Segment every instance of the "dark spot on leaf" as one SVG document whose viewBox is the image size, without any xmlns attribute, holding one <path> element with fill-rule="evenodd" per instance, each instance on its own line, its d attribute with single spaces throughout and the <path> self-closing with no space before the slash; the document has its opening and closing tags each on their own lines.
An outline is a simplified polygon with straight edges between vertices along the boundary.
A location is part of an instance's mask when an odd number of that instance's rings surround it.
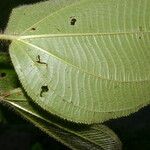
<svg viewBox="0 0 150 150">
<path fill-rule="evenodd" d="M 42 86 L 41 88 L 40 97 L 44 96 L 43 95 L 43 93 L 50 91 L 49 90 L 48 86 Z"/>
<path fill-rule="evenodd" d="M 37 61 L 36 62 L 40 64 L 43 64 L 47 66 L 47 63 L 41 61 L 40 55 L 37 56 Z"/>
<path fill-rule="evenodd" d="M 75 25 L 76 21 L 77 21 L 74 17 L 70 17 L 71 19 L 70 23 L 71 25 Z"/>
<path fill-rule="evenodd" d="M 142 26 L 139 26 L 139 39 L 142 39 L 142 34 L 143 30 Z"/>
<path fill-rule="evenodd" d="M 57 29 L 60 33 L 60 29 L 58 28 Z"/>
<path fill-rule="evenodd" d="M 1 74 L 0 72 L 0 78 L 2 78 L 6 77 L 6 73 L 2 72 Z"/>
<path fill-rule="evenodd" d="M 33 31 L 35 31 L 37 29 L 33 27 L 33 28 L 30 29 Z"/>
</svg>

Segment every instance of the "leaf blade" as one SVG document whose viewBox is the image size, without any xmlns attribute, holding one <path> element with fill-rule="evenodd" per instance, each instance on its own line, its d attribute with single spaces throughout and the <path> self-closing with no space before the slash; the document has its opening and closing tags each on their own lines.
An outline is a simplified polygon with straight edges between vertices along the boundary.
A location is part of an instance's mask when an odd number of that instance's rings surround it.
<svg viewBox="0 0 150 150">
<path fill-rule="evenodd" d="M 20 15 L 20 11 L 27 12 L 33 9 L 33 17 L 40 6 L 45 7 L 46 11 L 40 11 L 40 17 L 36 16 L 35 23 L 28 22 L 32 25 L 29 27 L 24 21 L 29 19 L 27 15 L 22 20 L 23 24 L 21 28 L 14 28 L 19 35 L 18 40 L 14 40 L 10 48 L 10 54 L 20 79 L 26 91 L 33 100 L 44 109 L 63 118 L 76 122 L 89 123 L 101 122 L 113 118 L 126 115 L 149 103 L 150 75 L 150 71 L 149 67 L 150 61 L 149 44 L 149 28 L 148 23 L 150 19 L 149 15 L 148 6 L 150 6 L 150 2 L 147 0 L 120 1 L 122 0 L 112 1 L 97 0 L 91 1 L 83 1 L 79 0 L 75 1 L 69 0 L 66 8 L 64 5 L 66 0 L 59 2 L 55 0 L 54 3 L 51 1 L 28 7 L 25 7 L 14 10 L 14 19 L 11 20 L 6 32 L 11 33 L 13 26 Z M 42 87 L 47 87 L 48 92 L 44 92 L 44 97 L 40 96 L 43 94 Z M 55 11 L 50 7 L 50 3 L 56 5 Z M 70 24 L 73 18 L 77 22 L 73 25 Z M 41 19 L 41 15 L 46 17 Z M 123 17 L 123 21 L 118 21 Z M 137 5 L 139 7 L 133 7 Z"/>
</svg>

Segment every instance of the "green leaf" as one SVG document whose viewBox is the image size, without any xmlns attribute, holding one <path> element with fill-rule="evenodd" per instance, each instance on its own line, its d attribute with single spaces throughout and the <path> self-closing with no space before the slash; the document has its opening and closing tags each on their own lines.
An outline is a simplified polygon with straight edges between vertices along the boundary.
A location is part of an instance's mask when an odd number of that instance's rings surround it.
<svg viewBox="0 0 150 150">
<path fill-rule="evenodd" d="M 3 97 L 3 101 L 1 101 L 1 102 L 10 106 L 16 111 L 23 117 L 31 122 L 49 135 L 51 136 L 60 142 L 64 144 L 72 149 L 81 150 L 79 149 L 86 150 L 92 150 L 90 149 L 97 150 L 121 150 L 121 143 L 117 136 L 110 129 L 103 125 L 98 124 L 96 125 L 89 126 L 85 125 L 79 125 L 71 123 L 69 123 L 54 117 L 48 114 L 48 116 L 41 110 L 40 110 L 34 106 L 32 107 L 31 103 L 27 100 L 26 96 L 23 94 L 22 90 L 18 88 L 18 89 L 11 91 L 8 96 Z"/>
<path fill-rule="evenodd" d="M 101 122 L 109 119 L 127 115 L 150 103 L 150 100 L 150 29 L 150 0 L 60 0 L 50 0 L 50 1 L 28 6 L 24 6 L 13 10 L 6 32 L 1 38 L 13 40 L 9 52 L 17 73 L 22 84 L 27 93 L 32 99 L 36 103 L 44 109 L 63 118 L 76 122 L 89 123 Z"/>
</svg>

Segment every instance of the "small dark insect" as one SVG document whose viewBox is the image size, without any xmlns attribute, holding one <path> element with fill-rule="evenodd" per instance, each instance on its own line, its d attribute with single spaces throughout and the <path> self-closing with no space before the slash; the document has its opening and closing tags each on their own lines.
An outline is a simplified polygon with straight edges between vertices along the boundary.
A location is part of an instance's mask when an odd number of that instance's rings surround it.
<svg viewBox="0 0 150 150">
<path fill-rule="evenodd" d="M 75 25 L 75 24 L 77 20 L 73 17 L 69 17 L 72 18 L 70 23 L 71 25 Z"/>
<path fill-rule="evenodd" d="M 40 97 L 44 96 L 43 95 L 43 93 L 50 91 L 49 90 L 48 86 L 42 86 L 41 88 Z"/>
<path fill-rule="evenodd" d="M 47 65 L 47 63 L 41 61 L 40 55 L 38 55 L 37 58 L 39 60 L 35 61 L 40 64 L 44 64 Z"/>
</svg>

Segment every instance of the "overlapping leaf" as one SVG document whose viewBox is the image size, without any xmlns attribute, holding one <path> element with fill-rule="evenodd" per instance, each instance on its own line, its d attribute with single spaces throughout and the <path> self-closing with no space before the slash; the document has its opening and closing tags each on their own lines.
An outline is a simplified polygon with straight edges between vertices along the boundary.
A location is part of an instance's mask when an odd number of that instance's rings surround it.
<svg viewBox="0 0 150 150">
<path fill-rule="evenodd" d="M 21 115 L 21 116 L 30 121 L 36 126 L 38 127 L 49 135 L 72 149 L 83 150 L 109 150 L 121 150 L 121 143 L 117 136 L 110 129 L 105 126 L 100 124 L 96 125 L 89 126 L 73 124 L 73 123 L 69 124 L 50 115 L 51 116 L 43 115 L 45 114 L 41 110 L 35 109 L 37 107 L 32 107 L 32 106 L 29 102 L 26 97 L 23 93 L 21 89 L 18 88 L 10 92 L 7 96 L 3 97 L 3 101 L 0 101 L 5 104 L 6 104 L 11 107 Z"/>
<path fill-rule="evenodd" d="M 39 105 L 44 109 L 63 118 L 76 122 L 89 123 L 101 122 L 108 119 L 126 115 L 137 110 L 143 106 L 149 103 L 150 99 L 150 27 L 150 0 L 72 0 L 50 0 L 50 1 L 34 5 L 21 7 L 13 10 L 6 32 L 8 38 L 13 40 L 10 49 L 11 58 L 21 82 L 28 95 Z M 9 36 L 11 33 L 14 36 Z"/>
</svg>

